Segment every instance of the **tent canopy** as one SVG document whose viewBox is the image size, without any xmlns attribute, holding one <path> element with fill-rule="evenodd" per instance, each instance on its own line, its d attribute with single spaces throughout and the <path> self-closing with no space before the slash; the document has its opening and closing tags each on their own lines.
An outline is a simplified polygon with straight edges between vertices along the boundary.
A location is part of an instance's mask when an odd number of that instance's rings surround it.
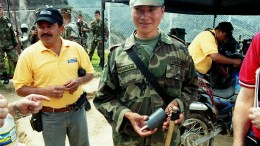
<svg viewBox="0 0 260 146">
<path fill-rule="evenodd" d="M 257 9 L 253 9 L 255 5 L 256 6 L 260 5 L 260 1 L 256 0 L 165 0 L 165 2 L 166 12 L 177 13 L 187 14 L 206 15 L 259 15 L 260 11 Z M 121 3 L 128 4 L 130 0 L 104 0 L 107 2 Z"/>
</svg>

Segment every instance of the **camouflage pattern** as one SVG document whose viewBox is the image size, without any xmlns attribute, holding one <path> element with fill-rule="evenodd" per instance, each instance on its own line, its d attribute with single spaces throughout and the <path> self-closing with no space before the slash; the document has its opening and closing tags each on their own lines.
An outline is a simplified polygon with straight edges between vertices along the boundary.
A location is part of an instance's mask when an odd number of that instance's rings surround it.
<svg viewBox="0 0 260 146">
<path fill-rule="evenodd" d="M 76 23 L 72 22 L 70 22 L 66 24 L 64 28 L 64 30 L 62 34 L 62 37 L 65 39 L 73 41 L 78 43 L 81 44 L 81 40 L 79 34 L 78 25 L 77 27 Z"/>
<path fill-rule="evenodd" d="M 88 34 L 90 31 L 90 29 L 88 25 L 85 21 L 80 21 L 82 22 L 77 22 L 77 25 L 79 29 L 79 34 L 81 38 L 81 44 L 86 51 L 87 53 L 88 51 L 87 52 L 88 45 L 87 41 L 88 35 Z"/>
<path fill-rule="evenodd" d="M 112 48 L 108 58 L 108 62 L 104 69 L 103 75 L 100 82 L 98 91 L 94 100 L 94 104 L 99 111 L 103 114 L 112 127 L 113 131 L 113 138 L 115 146 L 164 146 L 165 138 L 167 133 L 162 131 L 160 127 L 156 133 L 148 137 L 142 138 L 136 134 L 129 120 L 124 119 L 124 114 L 129 111 L 137 113 L 141 115 L 150 115 L 157 109 L 163 106 L 163 102 L 162 99 L 150 85 L 132 60 L 130 59 L 125 50 L 132 48 L 138 55 L 149 69 L 151 73 L 153 73 L 164 90 L 170 97 L 178 102 L 181 110 L 187 116 L 190 103 L 195 100 L 197 95 L 198 81 L 196 72 L 193 61 L 187 50 L 186 46 L 178 40 L 172 37 L 170 37 L 165 33 L 161 32 L 160 38 L 156 45 L 151 57 L 142 57 L 146 55 L 138 47 L 137 43 L 134 38 L 134 33 L 129 37 L 124 45 L 119 45 Z M 180 132 L 177 124 L 174 132 L 171 145 L 176 146 L 180 144 Z"/>
<path fill-rule="evenodd" d="M 5 62 L 4 64 L 5 52 L 6 54 L 8 59 L 11 64 L 11 66 L 15 68 L 18 58 L 17 52 L 16 52 L 15 48 L 18 44 L 17 37 L 16 39 L 15 34 L 13 30 L 13 27 L 8 17 L 3 16 L 5 17 L 0 18 L 0 75 L 2 75 L 5 71 L 6 73 Z"/>
<path fill-rule="evenodd" d="M 90 30 L 92 33 L 91 48 L 89 54 L 90 59 L 92 59 L 92 57 L 96 48 L 97 48 L 98 55 L 100 58 L 100 60 L 103 60 L 102 49 L 102 38 L 101 31 L 102 21 L 101 19 L 99 20 L 95 20 L 91 22 L 91 26 Z M 105 42 L 107 41 L 109 34 L 109 32 L 106 24 L 105 22 L 104 30 Z"/>
<path fill-rule="evenodd" d="M 38 41 L 39 39 L 37 33 L 36 25 L 34 24 L 30 29 L 28 37 L 29 41 L 29 42 L 31 45 Z M 33 31 L 36 31 L 36 34 L 32 34 Z"/>
</svg>

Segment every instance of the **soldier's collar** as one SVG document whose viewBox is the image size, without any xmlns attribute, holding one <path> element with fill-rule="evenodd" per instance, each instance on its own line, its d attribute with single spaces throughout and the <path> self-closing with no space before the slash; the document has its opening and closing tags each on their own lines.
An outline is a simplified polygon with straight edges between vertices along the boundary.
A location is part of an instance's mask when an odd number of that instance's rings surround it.
<svg viewBox="0 0 260 146">
<path fill-rule="evenodd" d="M 134 35 L 136 32 L 136 30 L 135 30 L 130 37 L 126 40 L 124 50 L 128 50 L 129 49 L 136 44 L 136 39 L 135 41 Z M 168 44 L 172 44 L 173 42 L 171 38 L 165 33 L 163 31 L 159 30 L 161 34 L 160 33 L 160 38 L 158 42 L 159 43 L 163 43 L 161 42 Z"/>
</svg>

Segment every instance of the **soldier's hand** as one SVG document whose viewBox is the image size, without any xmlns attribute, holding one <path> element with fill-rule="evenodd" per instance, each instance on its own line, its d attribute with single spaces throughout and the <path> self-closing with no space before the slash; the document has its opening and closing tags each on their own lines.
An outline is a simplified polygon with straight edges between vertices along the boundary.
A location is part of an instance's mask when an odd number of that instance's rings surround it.
<svg viewBox="0 0 260 146">
<path fill-rule="evenodd" d="M 130 112 L 126 112 L 124 116 L 126 118 L 130 121 L 136 133 L 142 137 L 146 137 L 151 135 L 155 133 L 157 130 L 157 128 L 156 128 L 152 130 L 146 130 L 148 129 L 142 130 L 141 128 L 145 126 L 146 126 L 146 121 L 148 120 L 148 116 L 144 116 L 140 115 L 137 113 Z"/>
<path fill-rule="evenodd" d="M 172 113 L 171 111 L 175 108 L 179 108 L 178 105 L 179 105 L 177 101 L 173 101 L 169 104 L 168 105 L 165 110 L 166 114 L 167 112 L 168 114 L 167 120 L 163 123 L 162 129 L 164 132 L 167 128 L 168 129 L 171 118 L 171 113 Z M 182 123 L 184 120 L 184 114 L 182 114 L 184 113 L 180 114 L 179 119 L 175 120 L 174 123 L 177 124 Z"/>
</svg>

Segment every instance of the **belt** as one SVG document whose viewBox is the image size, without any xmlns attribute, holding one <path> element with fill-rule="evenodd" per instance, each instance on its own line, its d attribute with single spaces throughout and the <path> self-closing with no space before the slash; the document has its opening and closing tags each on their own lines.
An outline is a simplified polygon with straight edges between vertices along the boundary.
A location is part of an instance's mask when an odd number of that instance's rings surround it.
<svg viewBox="0 0 260 146">
<path fill-rule="evenodd" d="M 49 112 L 53 113 L 60 112 L 68 112 L 72 110 L 74 110 L 74 108 L 75 104 L 70 104 L 72 105 L 69 105 L 63 108 L 57 108 L 59 109 L 55 108 L 54 108 L 43 106 L 42 109 L 43 112 Z"/>
</svg>

